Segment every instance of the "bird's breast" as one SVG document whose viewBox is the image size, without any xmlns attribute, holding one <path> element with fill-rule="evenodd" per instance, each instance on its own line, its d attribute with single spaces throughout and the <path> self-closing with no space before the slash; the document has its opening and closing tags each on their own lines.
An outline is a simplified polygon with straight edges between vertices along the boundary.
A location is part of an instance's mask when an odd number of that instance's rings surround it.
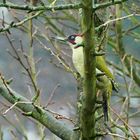
<svg viewBox="0 0 140 140">
<path fill-rule="evenodd" d="M 81 47 L 78 48 L 73 50 L 73 57 L 72 55 L 73 63 L 75 68 L 82 77 L 83 77 L 84 73 L 84 65 L 83 52 L 83 48 Z"/>
</svg>

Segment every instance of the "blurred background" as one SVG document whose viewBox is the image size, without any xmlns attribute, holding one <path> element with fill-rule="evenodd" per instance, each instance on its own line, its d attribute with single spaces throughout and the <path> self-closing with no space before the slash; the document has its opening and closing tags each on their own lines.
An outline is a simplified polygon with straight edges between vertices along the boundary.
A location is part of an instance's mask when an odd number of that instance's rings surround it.
<svg viewBox="0 0 140 140">
<path fill-rule="evenodd" d="M 47 106 L 51 111 L 65 116 L 70 119 L 61 119 L 68 125 L 75 127 L 71 120 L 75 121 L 77 93 L 77 82 L 73 74 L 75 71 L 71 59 L 71 50 L 68 45 L 52 39 L 52 37 L 59 36 L 65 37 L 74 33 L 80 33 L 81 28 L 80 25 L 81 10 L 59 10 L 57 11 L 53 10 L 51 11 L 45 11 L 32 20 L 32 38 L 30 38 L 30 25 L 29 20 L 18 27 L 9 29 L 9 32 L 0 32 L 0 70 L 6 80 L 11 78 L 14 80 L 10 85 L 15 91 L 21 94 L 30 100 L 31 100 L 34 95 L 34 90 L 31 84 L 30 78 L 23 67 L 18 61 L 14 59 L 15 52 L 12 46 L 16 49 L 24 64 L 24 65 L 28 67 L 28 63 L 25 56 L 28 55 L 31 47 L 31 41 L 32 39 L 33 52 L 35 67 L 37 86 L 41 90 L 40 101 L 41 106 Z M 106 54 L 106 59 L 109 67 L 114 74 L 117 83 L 119 83 L 119 93 L 112 93 L 111 104 L 112 107 L 125 121 L 126 117 L 131 128 L 132 127 L 136 134 L 140 132 L 140 99 L 140 87 L 139 89 L 140 84 L 136 82 L 131 72 L 126 67 L 123 60 L 127 57 L 131 63 L 130 68 L 135 69 L 138 77 L 140 78 L 140 22 L 140 8 L 139 0 L 128 1 L 130 2 L 123 3 L 122 16 L 130 15 L 135 13 L 136 15 L 131 16 L 122 20 L 122 35 L 123 47 L 126 54 L 122 59 L 118 51 L 115 47 L 116 43 L 116 33 L 115 22 L 110 22 L 108 33 L 108 41 L 105 46 Z M 1 113 L 0 120 L 0 135 L 3 140 L 11 140 L 16 139 L 25 140 L 53 140 L 58 139 L 48 130 L 38 124 L 38 123 L 31 119 L 23 116 L 15 107 L 5 115 L 1 115 L 10 105 L 5 99 L 1 97 L 0 100 Z M 26 19 L 32 14 L 25 10 L 8 9 L 0 6 L 0 28 L 7 28 L 12 22 L 17 23 Z M 45 4 L 45 5 L 49 6 L 79 2 L 79 0 L 43 0 L 35 5 L 37 6 Z M 7 2 L 20 5 L 30 5 L 29 2 L 21 0 L 7 0 Z M 110 7 L 107 16 L 111 19 L 116 19 L 115 7 Z M 71 68 L 72 73 L 63 66 L 59 60 L 59 58 L 68 66 Z M 117 132 L 123 136 L 126 135 L 117 127 Z M 117 120 L 117 116 L 113 113 L 113 120 Z M 115 122 L 124 125 L 120 120 Z M 99 10 L 99 16 L 103 17 Z M 106 139 L 111 139 L 111 137 L 106 137 Z M 0 0 L 0 4 L 4 1 Z M 106 19 L 105 22 L 110 19 Z M 36 14 L 37 12 L 32 13 Z"/>
</svg>

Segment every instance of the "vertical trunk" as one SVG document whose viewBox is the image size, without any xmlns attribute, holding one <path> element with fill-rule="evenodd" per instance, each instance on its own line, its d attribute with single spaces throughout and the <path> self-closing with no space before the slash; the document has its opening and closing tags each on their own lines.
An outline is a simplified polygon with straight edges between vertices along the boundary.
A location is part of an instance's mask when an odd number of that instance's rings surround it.
<svg viewBox="0 0 140 140">
<path fill-rule="evenodd" d="M 82 12 L 82 29 L 84 36 L 84 77 L 83 90 L 82 101 L 82 105 L 80 117 L 81 129 L 81 139 L 84 140 L 94 140 L 95 138 L 95 112 L 94 112 L 96 96 L 96 70 L 95 72 L 96 63 L 94 55 L 95 49 L 93 37 L 94 35 L 93 13 L 92 6 L 92 0 L 82 0 L 83 7 Z"/>
</svg>

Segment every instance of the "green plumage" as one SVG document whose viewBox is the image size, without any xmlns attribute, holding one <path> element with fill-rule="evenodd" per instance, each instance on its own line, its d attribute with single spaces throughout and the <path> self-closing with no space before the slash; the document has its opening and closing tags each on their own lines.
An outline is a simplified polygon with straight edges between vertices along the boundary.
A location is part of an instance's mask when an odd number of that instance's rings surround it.
<svg viewBox="0 0 140 140">
<path fill-rule="evenodd" d="M 113 80 L 114 78 L 113 74 L 112 74 L 108 68 L 106 63 L 103 57 L 101 56 L 97 56 L 96 59 L 96 65 L 97 69 L 98 69 L 102 72 L 104 72 L 107 77 Z"/>
</svg>

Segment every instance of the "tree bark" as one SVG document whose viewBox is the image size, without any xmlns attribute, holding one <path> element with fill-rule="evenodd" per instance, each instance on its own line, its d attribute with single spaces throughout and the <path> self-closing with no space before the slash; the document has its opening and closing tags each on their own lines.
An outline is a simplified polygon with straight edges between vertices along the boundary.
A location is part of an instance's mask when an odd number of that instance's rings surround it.
<svg viewBox="0 0 140 140">
<path fill-rule="evenodd" d="M 82 104 L 80 117 L 81 129 L 81 139 L 84 140 L 94 140 L 95 138 L 95 113 L 94 108 L 95 110 L 96 92 L 96 72 L 95 70 L 96 66 L 96 62 L 94 54 L 95 52 L 95 45 L 93 37 L 94 37 L 94 33 L 93 14 L 93 5 L 92 0 L 82 0 L 83 9 L 82 10 L 82 29 L 84 37 L 84 78 L 83 87 Z"/>
</svg>

